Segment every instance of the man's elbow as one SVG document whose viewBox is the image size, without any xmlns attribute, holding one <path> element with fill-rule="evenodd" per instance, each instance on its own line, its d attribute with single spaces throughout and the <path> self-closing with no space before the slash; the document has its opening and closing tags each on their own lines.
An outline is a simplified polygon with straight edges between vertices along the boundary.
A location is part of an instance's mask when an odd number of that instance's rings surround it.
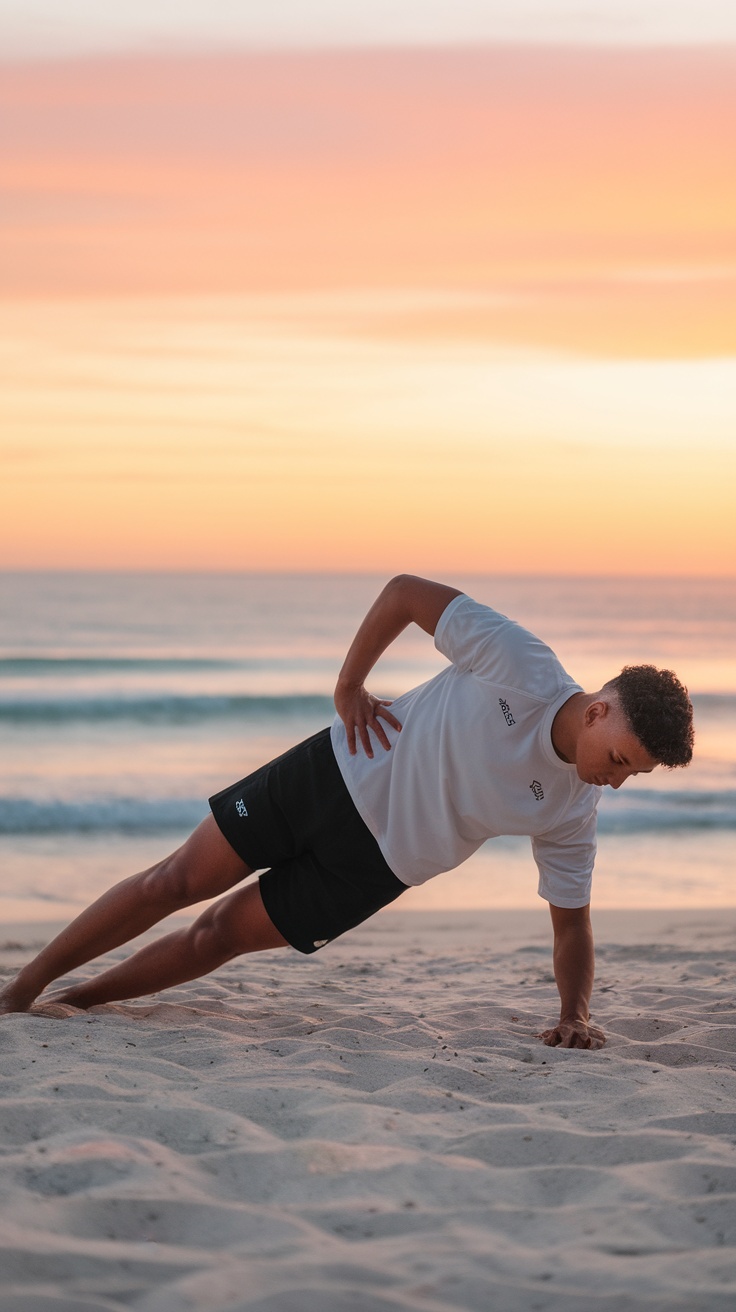
<svg viewBox="0 0 736 1312">
<path fill-rule="evenodd" d="M 452 600 L 461 594 L 459 589 L 434 581 L 409 574 L 400 574 L 388 581 L 384 593 L 389 596 L 406 624 L 413 622 L 430 635 L 434 634 L 441 615 Z"/>
</svg>

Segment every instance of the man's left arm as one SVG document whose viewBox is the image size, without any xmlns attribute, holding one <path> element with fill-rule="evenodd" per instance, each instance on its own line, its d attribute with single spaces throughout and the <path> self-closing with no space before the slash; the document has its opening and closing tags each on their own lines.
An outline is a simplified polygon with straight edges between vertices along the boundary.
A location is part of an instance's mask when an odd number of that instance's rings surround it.
<svg viewBox="0 0 736 1312">
<path fill-rule="evenodd" d="M 581 908 L 561 908 L 550 904 L 554 938 L 553 963 L 555 977 L 561 1001 L 559 1024 L 537 1036 L 548 1046 L 593 1049 L 602 1047 L 606 1041 L 602 1030 L 589 1023 L 589 1005 L 593 987 L 595 956 L 589 905 Z"/>
</svg>

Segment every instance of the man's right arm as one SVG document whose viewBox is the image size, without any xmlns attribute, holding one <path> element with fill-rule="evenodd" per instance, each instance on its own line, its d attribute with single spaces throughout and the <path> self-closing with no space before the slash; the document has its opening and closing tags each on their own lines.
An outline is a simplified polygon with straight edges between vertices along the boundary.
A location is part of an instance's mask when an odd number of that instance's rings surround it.
<svg viewBox="0 0 736 1312">
<path fill-rule="evenodd" d="M 560 1020 L 556 1025 L 538 1035 L 546 1045 L 573 1048 L 597 1049 L 605 1045 L 605 1036 L 602 1030 L 590 1022 L 589 1006 L 594 982 L 594 945 L 588 905 L 580 908 L 563 908 L 550 904 L 554 938 L 553 966 L 560 999 Z"/>
<path fill-rule="evenodd" d="M 358 738 L 369 757 L 374 756 L 368 729 L 372 729 L 386 751 L 390 749 L 390 744 L 378 716 L 399 731 L 401 726 L 387 708 L 391 703 L 369 694 L 364 685 L 369 672 L 386 649 L 412 621 L 433 636 L 441 615 L 460 590 L 411 575 L 398 575 L 387 584 L 365 617 L 351 645 L 339 676 L 335 692 L 336 709 L 346 727 L 348 746 L 351 755 L 356 755 Z"/>
</svg>

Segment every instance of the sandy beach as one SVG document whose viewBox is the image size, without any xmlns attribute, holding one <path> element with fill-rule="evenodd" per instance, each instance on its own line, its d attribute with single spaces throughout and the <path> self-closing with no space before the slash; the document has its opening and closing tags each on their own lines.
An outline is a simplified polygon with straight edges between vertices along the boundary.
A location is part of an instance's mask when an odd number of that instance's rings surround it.
<svg viewBox="0 0 736 1312">
<path fill-rule="evenodd" d="M 2 1195 L 0 1312 L 205 1312 L 387 1312 L 391 1310 L 528 1312 L 732 1309 L 736 1295 L 736 1100 L 735 911 L 602 912 L 597 915 L 598 973 L 593 1013 L 609 1034 L 608 1046 L 594 1053 L 548 1049 L 533 1037 L 556 1014 L 546 910 L 433 914 L 388 910 L 310 960 L 286 951 L 237 960 L 207 979 L 137 1003 L 112 1005 L 61 1019 L 30 1015 L 9 1016 L 0 1023 Z M 44 941 L 51 926 L 14 926 L 0 954 L 5 976 Z"/>
</svg>

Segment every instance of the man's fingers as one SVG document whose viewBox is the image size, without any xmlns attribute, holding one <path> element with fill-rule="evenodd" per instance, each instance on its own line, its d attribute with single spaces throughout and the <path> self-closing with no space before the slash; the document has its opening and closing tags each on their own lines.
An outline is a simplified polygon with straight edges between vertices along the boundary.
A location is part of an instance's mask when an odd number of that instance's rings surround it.
<svg viewBox="0 0 736 1312">
<path fill-rule="evenodd" d="M 560 1036 L 557 1028 L 553 1028 L 539 1033 L 536 1037 L 543 1041 L 548 1046 L 557 1046 L 560 1041 Z"/>
<path fill-rule="evenodd" d="M 574 1029 L 567 1026 L 558 1026 L 559 1040 L 559 1046 L 566 1048 L 582 1048 L 587 1047 L 587 1036 Z"/>
<path fill-rule="evenodd" d="M 399 731 L 401 730 L 401 725 L 391 713 L 385 709 L 389 703 L 383 701 L 379 701 L 373 704 L 373 711 L 372 718 L 369 722 L 371 727 L 382 746 L 386 751 L 390 750 L 391 745 L 386 733 L 379 719 L 379 714 L 386 722 Z"/>
<path fill-rule="evenodd" d="M 583 1048 L 588 1046 L 587 1041 L 581 1036 L 574 1032 L 573 1033 L 558 1030 L 555 1042 L 555 1046 L 559 1046 L 564 1049 Z"/>
<path fill-rule="evenodd" d="M 401 723 L 397 720 L 395 716 L 385 708 L 385 704 L 381 702 L 375 709 L 376 718 L 380 712 L 382 718 L 395 729 L 400 732 L 402 727 Z"/>
<path fill-rule="evenodd" d="M 339 712 L 345 726 L 348 750 L 351 756 L 355 756 L 360 745 L 368 758 L 374 757 L 374 747 L 369 733 L 370 729 L 384 750 L 390 750 L 391 744 L 381 720 L 384 720 L 400 733 L 402 725 L 385 707 L 387 703 L 377 701 L 366 704 L 364 699 L 361 704 L 349 712 L 339 707 Z"/>
<path fill-rule="evenodd" d="M 361 742 L 366 754 L 369 758 L 373 758 L 373 751 L 368 732 L 368 728 L 366 722 L 363 722 L 359 727 Z"/>
<path fill-rule="evenodd" d="M 380 743 L 385 750 L 390 750 L 390 743 L 383 727 L 378 718 L 379 710 L 387 720 L 393 719 L 383 709 L 382 705 L 378 705 L 374 707 L 372 727 Z"/>
<path fill-rule="evenodd" d="M 562 1038 L 561 1046 L 565 1048 L 579 1048 L 586 1049 L 590 1047 L 590 1041 L 589 1037 L 575 1030 L 567 1034 Z"/>
<path fill-rule="evenodd" d="M 537 1035 L 547 1046 L 558 1046 L 568 1049 L 578 1049 L 591 1050 L 598 1049 L 604 1046 L 606 1041 L 605 1035 L 602 1030 L 592 1026 L 584 1030 L 571 1027 L 558 1025 Z"/>
<path fill-rule="evenodd" d="M 376 735 L 383 748 L 386 750 L 390 750 L 390 744 L 385 732 L 377 719 L 373 726 Z"/>
</svg>

